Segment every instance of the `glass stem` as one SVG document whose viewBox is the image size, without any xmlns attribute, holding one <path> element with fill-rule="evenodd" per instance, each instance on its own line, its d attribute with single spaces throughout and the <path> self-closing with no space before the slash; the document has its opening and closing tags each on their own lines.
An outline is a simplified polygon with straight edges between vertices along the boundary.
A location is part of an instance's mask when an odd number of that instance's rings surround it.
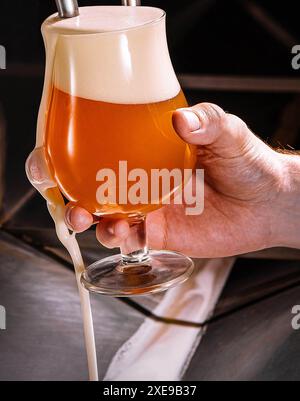
<svg viewBox="0 0 300 401">
<path fill-rule="evenodd" d="M 120 248 L 121 249 L 122 265 L 126 270 L 126 266 L 131 266 L 135 264 L 146 263 L 149 261 L 149 251 L 147 246 L 146 233 L 146 216 L 144 215 L 135 214 L 128 217 L 128 221 L 130 228 L 130 233 L 126 240 L 122 244 Z"/>
</svg>

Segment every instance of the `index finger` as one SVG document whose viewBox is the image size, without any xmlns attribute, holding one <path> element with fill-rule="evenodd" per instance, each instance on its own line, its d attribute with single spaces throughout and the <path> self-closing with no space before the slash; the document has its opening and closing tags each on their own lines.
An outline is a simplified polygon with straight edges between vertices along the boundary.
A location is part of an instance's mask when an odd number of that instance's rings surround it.
<svg viewBox="0 0 300 401">
<path fill-rule="evenodd" d="M 75 231 L 73 232 L 80 233 L 85 231 L 89 228 L 95 223 L 99 221 L 99 219 L 95 217 L 82 207 L 76 206 L 71 203 L 69 203 L 66 207 L 65 218 L 65 222 L 70 230 Z"/>
</svg>

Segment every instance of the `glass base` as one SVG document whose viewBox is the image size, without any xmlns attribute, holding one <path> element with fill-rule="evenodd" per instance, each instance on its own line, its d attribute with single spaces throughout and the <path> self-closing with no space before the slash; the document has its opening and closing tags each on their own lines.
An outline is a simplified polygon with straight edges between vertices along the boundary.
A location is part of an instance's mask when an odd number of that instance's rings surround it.
<svg viewBox="0 0 300 401">
<path fill-rule="evenodd" d="M 129 264 L 122 263 L 121 255 L 112 256 L 96 262 L 86 268 L 85 272 L 81 275 L 81 283 L 88 291 L 100 294 L 121 297 L 143 295 L 164 291 L 187 280 L 194 268 L 194 264 L 191 259 L 179 253 L 168 251 L 149 251 L 149 258 L 144 262 Z"/>
</svg>

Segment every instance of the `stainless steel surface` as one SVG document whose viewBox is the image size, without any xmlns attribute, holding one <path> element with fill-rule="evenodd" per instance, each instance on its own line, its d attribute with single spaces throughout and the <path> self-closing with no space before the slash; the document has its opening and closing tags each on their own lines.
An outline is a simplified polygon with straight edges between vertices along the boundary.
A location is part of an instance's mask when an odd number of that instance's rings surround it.
<svg viewBox="0 0 300 401">
<path fill-rule="evenodd" d="M 78 4 L 77 0 L 55 0 L 60 18 L 70 18 L 75 17 L 79 15 L 79 11 Z"/>
<path fill-rule="evenodd" d="M 277 380 L 300 380 L 300 363 L 298 357 L 300 350 L 300 331 L 294 331 L 291 326 L 291 309 L 294 304 L 299 304 L 300 286 L 297 280 L 300 270 L 299 262 L 268 261 L 264 260 L 259 261 L 242 259 L 233 272 L 222 295 L 217 311 L 219 318 L 208 325 L 207 333 L 198 347 L 184 378 L 186 380 L 258 380 L 262 379 Z M 0 232 L 0 305 L 6 306 L 7 316 L 7 331 L 0 330 L 0 380 L 87 380 L 86 358 L 85 354 L 79 301 L 73 272 L 53 259 L 20 242 L 7 234 Z M 134 333 L 144 319 L 143 310 L 135 310 L 138 305 L 130 302 L 128 306 L 119 300 L 96 296 L 92 298 L 100 374 L 102 378 L 111 359 L 120 345 Z M 147 298 L 140 305 L 148 306 L 149 310 L 155 307 L 160 297 Z M 54 237 L 45 230 L 41 243 L 47 238 L 51 246 L 55 247 Z M 269 288 L 277 290 L 276 294 L 268 294 Z"/>
<path fill-rule="evenodd" d="M 59 263 L 27 246 L 0 231 L 0 304 L 6 308 L 7 322 L 7 330 L 0 330 L 0 381 L 7 380 L 19 380 L 23 381 L 42 380 L 87 380 L 88 376 L 79 299 L 74 274 Z M 92 303 L 100 378 L 101 380 L 115 352 L 137 329 L 144 319 L 143 315 L 116 299 L 92 296 Z"/>
<path fill-rule="evenodd" d="M 141 5 L 141 1 L 139 0 L 122 0 L 122 4 L 125 6 L 139 6 Z"/>
<path fill-rule="evenodd" d="M 262 298 L 272 294 L 278 291 L 283 291 L 290 286 L 300 282 L 300 263 L 299 265 L 300 254 L 297 250 L 285 248 L 279 248 L 250 255 L 250 258 L 240 258 L 236 263 L 216 309 L 216 314 L 221 315 L 251 302 L 257 301 Z M 10 229 L 17 237 L 22 237 L 27 241 L 44 250 L 49 252 L 70 264 L 71 262 L 69 255 L 59 242 L 54 229 L 42 228 L 39 223 L 43 219 L 43 215 L 46 215 L 44 201 L 37 196 L 35 202 L 31 201 L 27 209 L 26 207 L 16 220 L 20 222 L 27 217 L 28 226 L 12 227 Z M 93 228 L 77 236 L 86 264 L 90 264 L 100 259 L 107 257 L 114 253 L 118 253 L 118 249 L 110 250 L 104 247 L 96 240 L 95 232 Z M 142 296 L 133 300 L 133 307 L 137 305 L 143 309 L 146 314 L 150 312 L 154 309 L 161 298 L 160 294 L 148 296 Z M 197 268 L 197 259 L 194 259 L 196 270 Z M 37 216 L 33 215 L 33 211 L 38 211 Z"/>
<path fill-rule="evenodd" d="M 87 380 L 86 361 L 78 296 L 73 274 L 54 259 L 22 246 L 13 239 L 6 251 L 0 250 L 0 305 L 4 304 L 7 308 L 8 331 L 0 331 L 0 380 L 29 380 L 36 379 Z M 299 303 L 300 293 L 287 289 L 299 282 L 299 269 L 296 262 L 282 263 L 269 261 L 243 260 L 235 267 L 215 312 L 222 318 L 208 326 L 208 332 L 199 347 L 185 378 L 199 380 L 205 378 L 297 378 L 299 365 L 294 352 L 298 352 L 299 332 L 289 331 L 285 338 L 286 321 L 280 320 L 283 313 L 289 315 L 290 303 Z M 9 79 L 0 72 L 3 108 L 6 112 L 13 105 L 19 112 L 17 120 L 14 113 L 6 113 L 8 146 L 6 173 L 5 211 L 10 211 L 10 219 L 5 226 L 27 241 L 31 241 L 43 251 L 51 251 L 53 255 L 69 261 L 66 251 L 59 244 L 43 199 L 38 195 L 28 201 L 18 213 L 11 213 L 30 187 L 24 172 L 24 161 L 33 147 L 35 119 L 34 111 L 38 110 L 42 68 L 30 66 L 26 69 L 22 66 L 12 67 L 4 73 L 11 74 Z M 286 103 L 285 95 L 277 93 L 269 95 L 249 93 L 252 85 L 259 92 L 267 90 L 280 92 L 300 90 L 294 82 L 270 78 L 266 85 L 261 79 L 248 81 L 237 77 L 233 80 L 222 77 L 216 82 L 214 77 L 202 78 L 195 75 L 195 82 L 184 81 L 187 86 L 210 89 L 214 88 L 214 93 L 192 91 L 188 92 L 189 104 L 205 100 L 219 103 L 228 110 L 243 117 L 255 131 L 272 135 L 274 115 L 270 110 L 281 110 Z M 135 331 L 144 318 L 143 313 L 150 314 L 159 301 L 159 296 L 141 297 L 138 304 L 130 300 L 130 308 L 119 301 L 93 297 L 96 332 L 101 378 L 111 358 L 120 345 Z M 96 242 L 94 229 L 78 236 L 86 261 L 90 263 L 112 253 Z M 275 257 L 299 259 L 299 251 L 277 250 Z M 260 306 L 270 308 L 272 319 L 264 323 L 268 312 L 262 313 Z M 267 250 L 260 257 L 274 258 L 274 250 Z M 285 299 L 285 311 L 279 309 L 280 298 Z M 9 94 L 14 89 L 15 95 L 10 101 Z M 280 347 L 276 342 L 282 334 Z M 281 294 L 272 297 L 274 291 Z M 230 91 L 227 95 L 222 88 Z M 253 352 L 248 352 L 248 344 Z M 24 128 L 20 129 L 19 120 Z"/>
<path fill-rule="evenodd" d="M 229 316 L 209 325 L 206 334 L 194 355 L 183 380 L 213 380 L 241 380 L 300 381 L 300 330 L 293 330 L 291 323 L 293 316 L 291 310 L 294 305 L 299 305 L 300 293 L 300 285 L 294 288 L 243 309 Z"/>
<path fill-rule="evenodd" d="M 299 260 L 286 260 L 264 259 L 238 259 L 233 269 L 230 277 L 223 291 L 222 297 L 220 299 L 215 310 L 214 317 L 227 315 L 248 306 L 259 302 L 278 293 L 286 291 L 293 287 L 300 286 L 300 264 Z"/>
</svg>

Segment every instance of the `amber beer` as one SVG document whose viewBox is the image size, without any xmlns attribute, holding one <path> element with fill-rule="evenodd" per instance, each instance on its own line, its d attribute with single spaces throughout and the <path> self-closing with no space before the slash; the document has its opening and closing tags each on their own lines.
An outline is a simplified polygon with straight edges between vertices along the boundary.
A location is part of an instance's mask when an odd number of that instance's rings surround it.
<svg viewBox="0 0 300 401">
<path fill-rule="evenodd" d="M 145 104 L 118 104 L 92 100 L 70 95 L 53 86 L 45 140 L 46 147 L 54 172 L 56 179 L 63 194 L 71 201 L 85 208 L 93 214 L 141 212 L 146 213 L 161 206 L 151 203 L 150 196 L 148 205 L 114 204 L 102 205 L 97 202 L 96 194 L 99 184 L 96 180 L 97 173 L 100 169 L 109 168 L 118 173 L 119 161 L 128 161 L 128 170 L 139 168 L 146 171 L 151 178 L 151 169 L 190 169 L 194 167 L 195 161 L 195 150 L 180 139 L 172 127 L 172 112 L 176 109 L 187 105 L 183 92 L 181 91 L 174 97 L 168 100 Z M 151 192 L 151 182 L 149 181 L 149 195 Z"/>
<path fill-rule="evenodd" d="M 158 292 L 187 280 L 193 269 L 193 261 L 177 252 L 147 250 L 144 215 L 126 216 L 130 224 L 130 236 L 122 243 L 122 254 L 103 259 L 90 266 L 85 266 L 75 234 L 71 235 L 65 221 L 65 202 L 60 191 L 70 200 L 97 214 L 152 210 L 150 205 L 135 206 L 128 204 L 100 204 L 96 201 L 97 183 L 96 174 L 104 168 L 116 170 L 120 160 L 128 161 L 128 169 L 141 168 L 147 171 L 154 168 L 179 169 L 194 167 L 195 149 L 185 144 L 174 132 L 171 122 L 172 110 L 187 105 L 173 69 L 168 50 L 165 28 L 165 13 L 160 9 L 148 7 L 97 6 L 93 7 L 81 7 L 79 17 L 62 19 L 55 14 L 46 19 L 42 27 L 46 50 L 46 63 L 44 89 L 37 125 L 36 147 L 26 161 L 26 172 L 30 181 L 47 201 L 48 209 L 55 223 L 57 236 L 69 253 L 74 265 L 80 297 L 90 380 L 98 381 L 97 360 L 94 337 L 94 332 L 89 294 L 87 290 L 113 296 L 125 296 Z"/>
<path fill-rule="evenodd" d="M 182 141 L 172 127 L 172 114 L 175 109 L 187 106 L 187 104 L 173 69 L 168 50 L 165 32 L 165 18 L 162 10 L 145 7 L 128 8 L 124 7 L 81 8 L 80 22 L 70 19 L 46 23 L 43 30 L 56 33 L 48 41 L 48 49 L 53 49 L 53 61 L 49 70 L 49 88 L 47 92 L 46 123 L 41 129 L 46 133 L 40 146 L 45 146 L 49 161 L 60 189 L 67 199 L 85 208 L 95 214 L 112 214 L 138 212 L 146 213 L 160 206 L 152 203 L 152 199 L 142 204 L 135 205 L 119 201 L 120 182 L 115 183 L 116 198 L 113 203 L 97 202 L 97 190 L 102 183 L 97 181 L 98 172 L 104 169 L 111 169 L 118 175 L 119 162 L 123 161 L 127 162 L 128 173 L 134 169 L 143 169 L 150 178 L 152 169 L 191 169 L 195 162 L 195 149 Z M 150 194 L 151 178 L 147 181 Z M 134 183 L 128 183 L 127 189 L 129 194 L 130 187 Z M 171 185 L 170 193 L 174 190 Z M 165 195 L 162 190 L 163 200 Z"/>
</svg>

